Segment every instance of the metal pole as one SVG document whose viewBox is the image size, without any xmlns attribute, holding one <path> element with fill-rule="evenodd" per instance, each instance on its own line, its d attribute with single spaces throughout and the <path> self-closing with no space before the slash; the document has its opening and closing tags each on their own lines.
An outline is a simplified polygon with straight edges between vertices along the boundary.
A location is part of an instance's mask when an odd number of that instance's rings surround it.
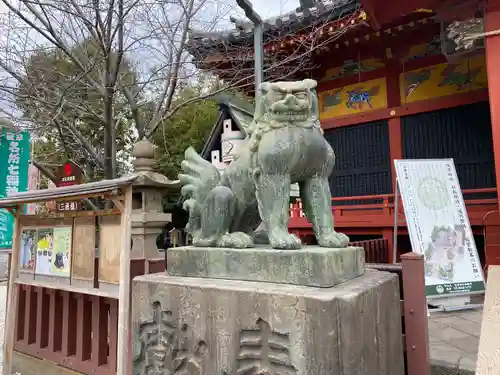
<svg viewBox="0 0 500 375">
<path fill-rule="evenodd" d="M 259 87 L 263 80 L 263 26 L 261 22 L 254 24 L 254 61 L 255 83 L 255 97 L 257 98 L 259 91 Z"/>
<path fill-rule="evenodd" d="M 236 0 L 237 5 L 244 11 L 246 17 L 251 20 L 254 25 L 254 58 L 255 92 L 255 96 L 257 97 L 259 91 L 259 87 L 263 80 L 263 25 L 262 18 L 255 11 L 252 6 L 251 2 L 248 0 Z"/>
</svg>

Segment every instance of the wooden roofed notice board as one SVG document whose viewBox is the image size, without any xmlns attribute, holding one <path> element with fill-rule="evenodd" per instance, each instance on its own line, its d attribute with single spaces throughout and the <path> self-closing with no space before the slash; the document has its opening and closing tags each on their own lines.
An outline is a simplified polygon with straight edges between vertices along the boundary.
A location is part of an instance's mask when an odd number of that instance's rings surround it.
<svg viewBox="0 0 500 375">
<path fill-rule="evenodd" d="M 485 292 L 485 282 L 477 250 L 453 159 L 407 159 L 394 161 L 399 190 L 401 195 L 409 235 L 413 251 L 424 255 L 426 292 L 428 298 L 439 298 Z"/>
<path fill-rule="evenodd" d="M 11 374 L 17 310 L 19 306 L 17 302 L 19 286 L 28 285 L 109 298 L 116 298 L 118 302 L 118 327 L 116 357 L 118 375 L 128 374 L 128 344 L 130 317 L 130 262 L 132 185 L 137 176 L 133 175 L 117 179 L 29 192 L 16 193 L 0 199 L 0 208 L 11 210 L 15 219 L 8 292 L 8 296 L 3 353 L 3 375 Z M 111 210 L 76 212 L 64 212 L 51 215 L 24 215 L 24 204 L 45 201 L 75 201 L 88 197 L 101 197 L 113 201 L 117 209 Z M 99 260 L 99 284 L 95 286 L 94 273 L 96 218 L 100 218 L 101 240 L 104 249 Z"/>
</svg>

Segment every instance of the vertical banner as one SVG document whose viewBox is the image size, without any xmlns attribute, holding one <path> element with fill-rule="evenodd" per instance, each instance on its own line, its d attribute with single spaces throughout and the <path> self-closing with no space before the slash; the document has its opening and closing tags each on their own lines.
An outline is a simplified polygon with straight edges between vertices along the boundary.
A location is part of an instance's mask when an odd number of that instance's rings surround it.
<svg viewBox="0 0 500 375">
<path fill-rule="evenodd" d="M 413 251 L 425 255 L 425 277 L 427 297 L 440 297 L 481 292 L 485 290 L 484 276 L 482 272 L 480 262 L 454 164 L 453 159 L 425 159 L 421 160 L 394 160 L 397 178 L 405 213 L 408 230 Z"/>
<path fill-rule="evenodd" d="M 19 132 L 3 129 L 0 136 L 0 196 L 4 197 L 17 192 L 26 191 L 28 186 L 28 172 L 30 157 L 30 135 L 26 132 Z M 0 249 L 10 249 L 12 245 L 13 226 L 14 220 L 13 216 L 5 209 L 0 209 Z"/>
</svg>

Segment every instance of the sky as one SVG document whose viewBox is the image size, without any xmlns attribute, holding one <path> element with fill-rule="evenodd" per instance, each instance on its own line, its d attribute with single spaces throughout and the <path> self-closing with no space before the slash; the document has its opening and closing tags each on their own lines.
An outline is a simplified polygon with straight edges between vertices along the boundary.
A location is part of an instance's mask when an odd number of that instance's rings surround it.
<svg viewBox="0 0 500 375">
<path fill-rule="evenodd" d="M 264 18 L 266 18 L 285 13 L 297 8 L 300 5 L 299 0 L 250 0 L 258 13 Z M 4 12 L 6 7 L 1 1 L 0 4 L 0 14 Z"/>
<path fill-rule="evenodd" d="M 299 7 L 300 3 L 300 0 L 250 0 L 254 8 L 263 19 L 274 17 L 284 13 L 287 13 Z M 227 4 L 234 5 L 234 15 L 240 19 L 245 20 L 242 10 L 237 5 L 235 0 L 221 0 Z M 229 13 L 220 23 L 216 29 L 221 30 L 234 28 L 234 25 L 229 20 Z M 6 20 L 7 9 L 1 0 L 0 2 L 0 23 L 5 24 Z M 1 109 L 6 110 L 5 103 L 0 98 L 0 118 L 2 113 Z M 3 45 L 4 39 L 8 35 L 0 35 L 0 45 Z M 0 80 L 6 75 L 0 68 Z M 9 0 L 15 3 L 17 0 Z M 4 34 L 2 31 L 0 34 Z"/>
<path fill-rule="evenodd" d="M 256 11 L 264 18 L 272 17 L 273 16 L 288 12 L 297 8 L 300 4 L 299 0 L 253 0 L 252 3 Z"/>
<path fill-rule="evenodd" d="M 274 18 L 275 17 L 294 10 L 300 6 L 300 0 L 247 0 L 252 3 L 253 7 L 260 16 L 264 19 Z M 243 12 L 236 3 L 236 0 L 218 0 L 230 5 L 231 12 L 219 22 L 214 31 L 218 31 L 234 29 L 234 24 L 230 22 L 230 15 L 235 17 L 243 21 L 248 21 Z"/>
<path fill-rule="evenodd" d="M 293 10 L 299 6 L 299 0 L 251 0 L 253 5 L 256 10 L 261 16 L 266 18 Z M 6 7 L 1 1 L 0 4 L 0 13 L 4 12 Z"/>
</svg>

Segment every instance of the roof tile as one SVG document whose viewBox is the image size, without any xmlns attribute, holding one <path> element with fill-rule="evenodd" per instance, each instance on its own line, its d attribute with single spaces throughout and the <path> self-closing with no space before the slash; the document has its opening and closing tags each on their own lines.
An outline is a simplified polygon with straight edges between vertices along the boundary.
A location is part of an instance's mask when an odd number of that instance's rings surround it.
<svg viewBox="0 0 500 375">
<path fill-rule="evenodd" d="M 321 0 L 315 6 L 308 9 L 298 8 L 295 10 L 282 15 L 264 20 L 264 39 L 268 35 L 294 32 L 301 28 L 306 28 L 321 18 L 325 21 L 338 17 L 345 13 L 346 15 L 354 10 L 359 4 L 359 0 Z M 231 20 L 235 25 L 235 29 L 221 31 L 219 32 L 203 32 L 194 30 L 190 30 L 188 43 L 189 49 L 197 50 L 197 47 L 224 43 L 236 43 L 244 41 L 253 36 L 253 23 L 244 21 L 233 18 Z"/>
</svg>

